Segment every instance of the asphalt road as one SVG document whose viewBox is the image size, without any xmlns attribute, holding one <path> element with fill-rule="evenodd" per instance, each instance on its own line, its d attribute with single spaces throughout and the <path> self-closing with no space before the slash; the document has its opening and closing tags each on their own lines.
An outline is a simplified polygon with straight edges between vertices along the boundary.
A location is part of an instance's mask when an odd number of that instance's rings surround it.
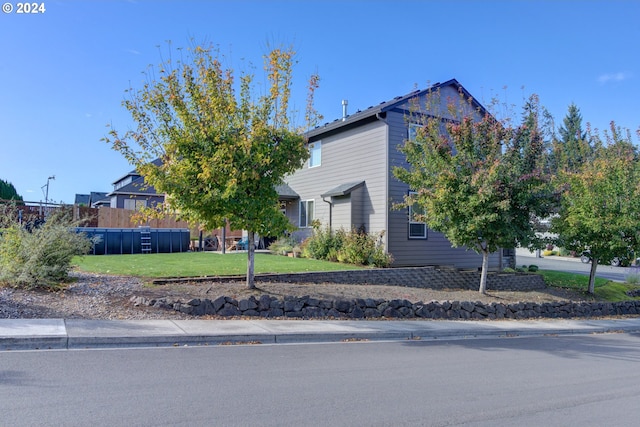
<svg viewBox="0 0 640 427">
<path fill-rule="evenodd" d="M 600 334 L 568 337 L 511 338 L 442 341 L 368 342 L 321 344 L 220 346 L 193 348 L 0 352 L 0 412 L 3 425 L 20 426 L 44 425 L 91 426 L 214 426 L 413 426 L 532 426 L 637 425 L 640 409 L 637 403 L 640 396 L 640 336 L 631 334 Z"/>
<path fill-rule="evenodd" d="M 549 257 L 537 258 L 533 256 L 524 256 L 519 254 L 516 260 L 518 266 L 535 264 L 542 269 L 569 272 L 579 274 L 590 275 L 591 264 L 584 264 L 577 258 L 572 259 L 568 258 L 551 256 Z M 596 276 L 610 280 L 624 282 L 630 274 L 640 274 L 640 267 L 615 267 L 608 265 L 597 265 Z"/>
</svg>

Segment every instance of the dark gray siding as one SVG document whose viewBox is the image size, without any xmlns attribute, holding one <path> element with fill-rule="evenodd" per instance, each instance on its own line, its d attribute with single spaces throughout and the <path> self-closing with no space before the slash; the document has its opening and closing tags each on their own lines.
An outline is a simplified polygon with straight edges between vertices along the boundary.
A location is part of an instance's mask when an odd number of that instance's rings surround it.
<svg viewBox="0 0 640 427">
<path fill-rule="evenodd" d="M 427 229 L 427 239 L 409 239 L 408 226 L 408 212 L 406 208 L 394 209 L 393 204 L 401 202 L 409 190 L 408 185 L 397 180 L 392 173 L 393 167 L 407 167 L 408 165 L 403 154 L 398 151 L 398 147 L 402 145 L 407 137 L 407 119 L 404 113 L 396 112 L 388 112 L 387 121 L 389 128 L 389 153 L 388 186 L 389 196 L 388 207 L 390 211 L 387 229 L 387 250 L 394 255 L 394 266 L 450 265 L 462 268 L 481 268 L 481 256 L 470 250 L 463 248 L 452 248 L 451 243 L 440 233 Z M 453 88 L 447 87 L 441 92 L 443 102 L 458 95 Z M 497 254 L 490 257 L 490 266 L 495 269 L 499 264 L 499 258 Z"/>
</svg>

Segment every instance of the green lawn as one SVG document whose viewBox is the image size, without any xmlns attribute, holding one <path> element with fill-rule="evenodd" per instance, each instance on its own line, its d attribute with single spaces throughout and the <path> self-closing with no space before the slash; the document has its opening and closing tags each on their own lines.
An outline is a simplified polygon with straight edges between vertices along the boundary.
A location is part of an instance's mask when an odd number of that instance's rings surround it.
<svg viewBox="0 0 640 427">
<path fill-rule="evenodd" d="M 210 252 L 185 252 L 183 253 L 139 254 L 129 255 L 103 255 L 87 256 L 75 258 L 73 264 L 83 271 L 89 272 L 154 278 L 165 277 L 188 277 L 242 275 L 246 274 L 247 262 L 247 253 L 228 253 L 224 255 Z M 264 253 L 255 253 L 255 273 L 280 273 L 318 271 L 352 270 L 363 268 L 357 266 L 303 258 L 294 258 Z"/>
<path fill-rule="evenodd" d="M 584 292 L 586 294 L 588 287 L 588 283 L 589 277 L 585 275 L 546 270 L 539 270 L 538 273 L 544 277 L 545 283 L 549 286 L 572 289 Z M 626 291 L 639 288 L 638 286 L 624 283 L 615 282 L 596 277 L 595 284 L 595 298 L 613 302 L 639 298 L 632 298 L 626 295 Z"/>
</svg>

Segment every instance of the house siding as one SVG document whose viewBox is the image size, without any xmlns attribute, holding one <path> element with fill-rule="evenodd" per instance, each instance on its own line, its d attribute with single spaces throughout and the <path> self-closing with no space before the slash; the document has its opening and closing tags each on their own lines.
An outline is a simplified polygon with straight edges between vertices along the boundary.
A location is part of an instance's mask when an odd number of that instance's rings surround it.
<svg viewBox="0 0 640 427">
<path fill-rule="evenodd" d="M 386 164 L 386 145 L 387 127 L 383 121 L 374 121 L 338 134 L 316 139 L 322 141 L 322 158 L 320 166 L 310 168 L 306 165 L 284 180 L 300 196 L 300 200 L 315 200 L 315 217 L 324 227 L 329 225 L 329 203 L 324 202 L 320 195 L 339 185 L 351 182 L 365 181 L 364 185 L 353 191 L 350 196 L 334 197 L 332 202 L 337 202 L 333 208 L 331 221 L 334 228 L 351 223 L 357 227 L 364 226 L 367 231 L 378 232 L 386 229 L 386 183 L 387 177 Z M 289 208 L 287 214 L 294 224 L 298 226 L 298 204 Z M 310 235 L 310 229 L 298 229 L 294 236 L 300 239 Z M 346 200 L 353 202 L 348 210 L 343 205 Z M 327 201 L 333 198 L 327 197 Z"/>
<path fill-rule="evenodd" d="M 388 230 L 387 249 L 394 257 L 394 266 L 453 265 L 460 268 L 480 268 L 482 263 L 482 257 L 473 251 L 462 248 L 453 248 L 449 240 L 441 233 L 427 229 L 427 239 L 409 239 L 408 226 L 408 208 L 394 208 L 394 204 L 400 203 L 409 190 L 408 185 L 396 179 L 392 172 L 394 167 L 408 167 L 405 156 L 397 149 L 406 141 L 408 128 L 407 115 L 403 113 L 390 111 L 387 116 L 387 121 L 389 128 L 388 186 L 389 192 L 388 206 L 389 212 L 387 231 Z M 446 105 L 447 100 L 456 99 L 458 92 L 453 87 L 446 87 L 441 89 L 441 102 Z M 490 259 L 490 267 L 495 268 L 499 266 L 500 260 L 498 254 L 491 254 Z M 409 109 L 408 103 L 399 108 Z"/>
<path fill-rule="evenodd" d="M 348 118 L 344 126 L 335 121 L 325 127 L 311 132 L 310 142 L 322 141 L 321 165 L 309 169 L 308 164 L 284 180 L 300 196 L 300 200 L 314 200 L 315 207 L 314 218 L 327 227 L 331 216 L 332 229 L 362 228 L 371 233 L 385 232 L 382 242 L 387 250 L 394 258 L 393 266 L 418 266 L 443 265 L 469 269 L 480 268 L 482 261 L 481 256 L 464 248 L 454 248 L 442 233 L 427 229 L 427 239 L 408 239 L 408 212 L 407 208 L 395 209 L 393 205 L 401 202 L 409 190 L 408 186 L 395 178 L 392 171 L 394 167 L 408 167 L 405 156 L 397 150 L 404 142 L 407 136 L 407 118 L 412 102 L 408 97 L 383 111 L 379 110 L 367 116 L 357 112 L 351 123 Z M 456 85 L 446 85 L 440 87 L 440 103 L 438 113 L 447 112 L 447 103 L 459 99 L 459 93 Z M 323 199 L 320 195 L 340 185 L 364 180 L 364 184 L 347 195 Z M 299 225 L 299 202 L 292 202 L 287 207 L 286 214 L 295 226 Z M 297 229 L 293 236 L 301 240 L 311 235 L 311 227 Z M 498 268 L 502 258 L 497 254 L 491 254 L 490 259 L 490 268 Z M 327 201 L 333 202 L 330 215 L 330 205 Z M 425 96 L 421 100 L 424 107 Z"/>
<path fill-rule="evenodd" d="M 350 228 L 358 228 L 365 225 L 364 217 L 365 213 L 364 205 L 366 193 L 366 188 L 362 187 L 354 190 L 350 195 L 351 199 L 351 224 Z M 370 231 L 369 228 L 365 228 L 367 232 Z"/>
<path fill-rule="evenodd" d="M 341 229 L 350 230 L 353 226 L 353 218 L 352 199 L 350 194 L 346 196 L 336 197 L 333 198 L 332 216 L 332 229 Z"/>
</svg>

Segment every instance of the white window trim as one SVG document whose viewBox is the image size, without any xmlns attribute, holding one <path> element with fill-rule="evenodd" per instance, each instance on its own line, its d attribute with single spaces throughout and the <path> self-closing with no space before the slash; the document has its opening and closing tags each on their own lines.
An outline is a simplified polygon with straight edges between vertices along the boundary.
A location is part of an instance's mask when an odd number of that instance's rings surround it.
<svg viewBox="0 0 640 427">
<path fill-rule="evenodd" d="M 322 162 L 322 141 L 315 141 L 311 143 L 309 143 L 309 155 L 310 153 L 309 162 L 309 168 L 313 168 L 321 166 Z M 318 150 L 318 154 L 317 159 L 318 160 L 317 164 L 312 164 L 313 157 L 312 150 L 312 149 L 316 150 L 317 149 Z"/>
<path fill-rule="evenodd" d="M 412 206 L 408 206 L 408 228 L 407 232 L 408 234 L 408 238 L 413 240 L 414 239 L 426 240 L 428 236 L 426 222 L 416 221 L 413 220 L 413 211 Z M 422 235 L 411 235 L 411 226 L 416 224 L 423 225 L 424 227 L 424 231 Z M 409 195 L 418 193 L 409 190 Z"/>
<path fill-rule="evenodd" d="M 301 200 L 299 203 L 299 207 L 298 220 L 299 228 L 312 228 L 312 223 L 315 217 L 315 202 L 312 198 L 308 200 Z M 304 226 L 302 223 L 302 207 L 303 203 L 305 205 L 306 219 Z M 309 214 L 310 211 L 309 206 L 310 201 L 312 205 L 311 214 L 310 216 Z"/>
</svg>

